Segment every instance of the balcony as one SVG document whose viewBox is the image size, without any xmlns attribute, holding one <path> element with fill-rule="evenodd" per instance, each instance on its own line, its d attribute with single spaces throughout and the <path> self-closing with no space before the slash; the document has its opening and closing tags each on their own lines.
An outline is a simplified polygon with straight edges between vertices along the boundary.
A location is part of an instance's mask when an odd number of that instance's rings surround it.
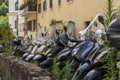
<svg viewBox="0 0 120 80">
<path fill-rule="evenodd" d="M 7 13 L 8 16 L 18 16 L 18 11 L 9 11 L 11 12 Z"/>
<path fill-rule="evenodd" d="M 35 4 L 31 5 L 28 5 L 20 11 L 20 15 L 26 17 L 37 13 L 37 5 Z"/>
</svg>

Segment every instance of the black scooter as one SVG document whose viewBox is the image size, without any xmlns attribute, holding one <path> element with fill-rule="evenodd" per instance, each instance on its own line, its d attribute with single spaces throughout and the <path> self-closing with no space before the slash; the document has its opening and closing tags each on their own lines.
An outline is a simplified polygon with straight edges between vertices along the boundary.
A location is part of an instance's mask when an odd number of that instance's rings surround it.
<svg viewBox="0 0 120 80">
<path fill-rule="evenodd" d="M 13 54 L 13 55 L 17 56 L 21 56 L 27 52 L 30 48 L 31 45 L 31 50 L 33 45 L 30 43 L 24 45 L 24 43 L 22 43 L 22 39 L 19 37 L 15 37 L 17 38 L 13 39 L 13 44 L 14 42 L 15 48 Z"/>
<path fill-rule="evenodd" d="M 96 60 L 98 56 L 98 60 L 99 59 L 103 56 L 99 55 L 102 54 L 100 53 L 105 54 L 99 51 L 104 47 L 101 45 L 97 44 L 89 54 L 86 58 L 86 60 L 81 63 L 75 73 L 72 79 L 73 80 L 101 80 L 102 76 L 100 76 L 101 72 L 104 72 L 100 69 L 93 69 L 99 67 L 103 65 L 103 63 L 94 63 Z M 98 14 L 95 19 L 96 20 L 98 16 L 99 18 L 99 16 Z M 99 77 L 101 77 L 97 79 L 95 76 Z M 95 72 L 99 71 L 98 72 L 98 73 Z M 102 38 L 97 38 L 100 39 Z M 99 36 L 98 34 L 97 36 Z M 90 74 L 89 72 L 90 70 Z M 99 32 L 100 34 L 100 31 Z M 91 74 L 93 75 L 90 75 Z"/>
<path fill-rule="evenodd" d="M 70 39 L 68 37 L 67 32 L 70 30 L 68 28 L 72 27 L 73 29 L 75 25 L 73 22 L 69 21 L 67 25 L 63 27 L 65 28 L 64 29 L 65 33 L 63 34 L 58 34 L 60 33 L 56 31 L 56 32 L 58 35 L 58 37 L 56 41 L 56 46 L 54 46 L 50 53 L 47 55 L 47 60 L 46 60 L 41 63 L 40 64 L 41 67 L 43 68 L 47 66 L 48 64 L 52 63 L 52 59 L 58 55 L 62 50 L 65 51 L 62 49 L 66 48 L 66 46 L 68 42 Z M 66 49 L 65 50 L 66 52 Z"/>
</svg>

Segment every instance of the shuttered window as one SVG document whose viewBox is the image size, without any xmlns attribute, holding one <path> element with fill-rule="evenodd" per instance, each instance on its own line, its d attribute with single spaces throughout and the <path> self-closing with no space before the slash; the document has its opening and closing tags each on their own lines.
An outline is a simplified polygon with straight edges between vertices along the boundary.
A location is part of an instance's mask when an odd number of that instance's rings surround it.
<svg viewBox="0 0 120 80">
<path fill-rule="evenodd" d="M 44 0 L 43 3 L 43 11 L 46 11 L 47 3 L 46 5 L 46 0 Z"/>
<path fill-rule="evenodd" d="M 38 4 L 38 13 L 41 13 L 41 4 Z"/>
<path fill-rule="evenodd" d="M 72 0 L 67 0 L 67 2 L 74 1 Z"/>
<path fill-rule="evenodd" d="M 18 10 L 18 0 L 15 2 L 15 10 Z"/>
<path fill-rule="evenodd" d="M 36 24 L 36 20 L 30 20 L 32 21 L 28 21 L 27 24 L 27 29 L 30 31 L 35 31 Z"/>
<path fill-rule="evenodd" d="M 30 32 L 32 29 L 32 21 L 28 21 L 27 24 L 27 28 Z"/>
<path fill-rule="evenodd" d="M 50 9 L 54 8 L 53 7 L 53 0 L 48 0 L 50 1 L 49 4 Z"/>
<path fill-rule="evenodd" d="M 61 4 L 61 0 L 58 0 L 58 6 L 62 5 Z"/>
</svg>

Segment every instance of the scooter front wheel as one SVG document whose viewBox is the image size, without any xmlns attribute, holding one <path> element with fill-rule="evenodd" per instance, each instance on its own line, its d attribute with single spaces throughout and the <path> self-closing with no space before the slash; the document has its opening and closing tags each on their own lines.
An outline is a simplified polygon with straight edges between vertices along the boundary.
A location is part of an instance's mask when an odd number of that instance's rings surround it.
<svg viewBox="0 0 120 80">
<path fill-rule="evenodd" d="M 95 68 L 93 69 L 87 73 L 87 74 L 84 78 L 83 80 L 102 80 L 103 78 L 104 73 L 105 73 L 102 69 L 98 68 Z"/>
<path fill-rule="evenodd" d="M 92 67 L 90 63 L 91 62 L 86 61 L 85 63 L 79 65 L 79 67 L 76 71 L 72 79 L 73 80 L 82 80 L 87 73 L 92 69 Z"/>
</svg>

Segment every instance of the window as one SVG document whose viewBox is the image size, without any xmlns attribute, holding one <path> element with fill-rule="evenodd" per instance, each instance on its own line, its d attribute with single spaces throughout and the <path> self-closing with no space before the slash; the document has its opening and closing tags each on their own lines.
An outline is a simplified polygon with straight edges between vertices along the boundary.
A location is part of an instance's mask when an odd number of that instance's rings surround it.
<svg viewBox="0 0 120 80">
<path fill-rule="evenodd" d="M 62 5 L 61 4 L 61 0 L 58 0 L 58 6 Z"/>
<path fill-rule="evenodd" d="M 18 0 L 15 2 L 15 10 L 18 10 Z"/>
<path fill-rule="evenodd" d="M 90 23 L 90 21 L 85 21 L 84 24 L 85 29 L 86 28 L 86 26 L 87 28 Z"/>
<path fill-rule="evenodd" d="M 45 11 L 47 6 L 46 1 L 47 0 L 44 0 L 43 3 L 43 11 Z"/>
<path fill-rule="evenodd" d="M 73 1 L 71 0 L 67 0 L 67 2 Z"/>
<path fill-rule="evenodd" d="M 27 24 L 27 28 L 30 32 L 32 30 L 31 28 L 32 24 L 31 26 L 32 22 L 33 21 L 28 21 Z"/>
<path fill-rule="evenodd" d="M 27 28 L 29 31 L 35 31 L 36 24 L 36 20 L 31 20 L 33 21 L 28 21 L 27 25 L 28 23 Z"/>
<path fill-rule="evenodd" d="M 38 4 L 38 13 L 41 13 L 41 4 Z"/>
<path fill-rule="evenodd" d="M 53 0 L 50 0 L 49 4 L 50 2 L 49 6 L 51 10 L 53 7 Z"/>
</svg>

